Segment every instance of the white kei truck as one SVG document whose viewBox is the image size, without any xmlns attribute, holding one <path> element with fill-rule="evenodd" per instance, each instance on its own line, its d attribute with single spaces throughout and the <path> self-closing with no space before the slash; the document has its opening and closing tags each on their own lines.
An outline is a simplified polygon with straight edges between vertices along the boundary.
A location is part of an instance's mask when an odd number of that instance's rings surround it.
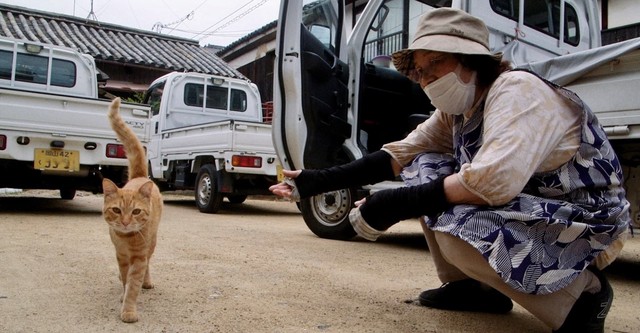
<svg viewBox="0 0 640 333">
<path fill-rule="evenodd" d="M 419 16 L 435 8 L 445 6 L 463 10 L 482 19 L 490 29 L 490 46 L 493 51 L 501 51 L 515 66 L 529 69 L 576 92 L 594 111 L 605 129 L 623 165 L 627 193 L 635 226 L 640 220 L 640 74 L 640 38 L 601 47 L 600 17 L 597 0 L 370 0 L 362 11 L 360 2 L 337 0 L 282 0 L 278 23 L 274 77 L 274 106 L 273 129 L 274 144 L 282 166 L 287 169 L 322 168 L 344 163 L 361 157 L 380 148 L 382 144 L 401 139 L 419 123 L 427 118 L 434 108 L 417 84 L 389 66 L 389 55 L 411 43 Z M 348 214 L 355 201 L 373 191 L 384 188 L 402 186 L 402 182 L 385 182 L 370 186 L 333 191 L 302 200 L 299 204 L 305 222 L 311 231 L 321 238 L 350 239 L 356 234 L 348 221 Z"/>
<path fill-rule="evenodd" d="M 248 195 L 270 195 L 269 186 L 276 183 L 279 165 L 272 141 L 271 124 L 264 122 L 260 95 L 256 85 L 247 80 L 194 73 L 171 72 L 152 82 L 143 101 L 151 106 L 153 125 L 150 144 L 146 147 L 149 161 L 150 176 L 159 186 L 162 191 L 193 190 L 198 209 L 205 213 L 217 213 L 221 208 L 224 197 L 232 204 L 243 203 Z"/>
<path fill-rule="evenodd" d="M 110 100 L 98 99 L 98 79 L 101 74 L 96 67 L 92 57 L 68 48 L 2 37 L 0 41 L 0 188 L 35 189 L 50 189 L 59 190 L 62 199 L 73 199 L 78 189 L 97 193 L 102 191 L 101 182 L 105 176 L 121 186 L 127 179 L 127 162 L 122 145 L 117 142 L 115 134 L 111 128 L 107 116 Z M 131 126 L 144 145 L 150 141 L 151 118 L 148 106 L 123 103 L 121 112 L 125 122 Z"/>
</svg>

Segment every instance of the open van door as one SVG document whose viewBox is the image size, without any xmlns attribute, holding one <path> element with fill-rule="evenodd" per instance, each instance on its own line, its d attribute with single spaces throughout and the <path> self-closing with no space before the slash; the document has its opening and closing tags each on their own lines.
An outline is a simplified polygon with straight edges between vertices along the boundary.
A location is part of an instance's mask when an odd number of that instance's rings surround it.
<svg viewBox="0 0 640 333">
<path fill-rule="evenodd" d="M 358 1 L 342 0 L 282 0 L 278 24 L 274 81 L 274 104 L 273 135 L 274 145 L 282 166 L 291 170 L 329 167 L 354 160 L 379 149 L 384 143 L 402 139 L 415 125 L 415 113 L 421 113 L 417 119 L 423 119 L 433 108 L 419 86 L 394 69 L 389 62 L 390 54 L 408 45 L 410 20 L 418 16 L 420 12 L 433 9 L 429 4 L 437 0 L 412 0 L 410 4 L 403 0 L 369 0 L 365 9 L 358 5 Z M 378 188 L 385 188 L 390 184 L 377 184 L 372 186 L 347 189 L 326 193 L 302 200 L 299 205 L 305 222 L 312 232 L 322 238 L 339 239 L 350 239 L 356 235 L 347 218 L 355 201 Z M 359 21 L 353 26 L 355 16 Z M 401 186 L 397 183 L 390 186 Z"/>
<path fill-rule="evenodd" d="M 348 119 L 348 92 L 349 68 L 345 58 L 344 5 L 342 0 L 324 0 L 316 1 L 282 0 L 278 24 L 274 84 L 274 107 L 273 138 L 276 151 L 283 167 L 290 170 L 328 167 L 355 159 L 343 147 L 344 143 L 352 134 L 352 126 Z M 312 197 L 301 201 L 299 207 L 309 228 L 320 237 L 345 239 L 352 238 L 355 234 L 348 221 L 348 214 L 355 200 L 350 190 L 346 189 Z"/>
<path fill-rule="evenodd" d="M 466 11 L 489 22 L 491 48 L 496 51 L 502 50 L 519 59 L 514 49 L 526 47 L 531 52 L 525 57 L 546 58 L 569 47 L 580 48 L 582 41 L 578 36 L 589 34 L 586 30 L 581 32 L 575 29 L 576 25 L 589 26 L 576 21 L 581 6 L 579 1 L 569 0 L 545 2 L 533 0 L 516 1 L 426 0 L 282 0 L 278 24 L 274 81 L 274 104 L 273 135 L 274 145 L 282 166 L 289 169 L 323 168 L 348 162 L 380 149 L 383 144 L 403 139 L 418 124 L 428 118 L 434 109 L 419 85 L 395 70 L 389 59 L 395 51 L 408 47 L 420 16 L 439 7 L 450 7 Z M 347 189 L 323 194 L 303 200 L 299 206 L 308 227 L 319 237 L 335 239 L 347 239 L 356 235 L 348 220 L 348 214 L 356 200 L 378 189 L 401 186 L 402 182 L 386 182 L 353 189 Z M 550 33 L 563 11 L 565 15 L 566 33 Z M 538 45 L 534 41 L 545 34 L 552 43 L 543 48 L 530 46 Z M 514 35 L 519 31 L 528 31 L 525 35 Z"/>
</svg>

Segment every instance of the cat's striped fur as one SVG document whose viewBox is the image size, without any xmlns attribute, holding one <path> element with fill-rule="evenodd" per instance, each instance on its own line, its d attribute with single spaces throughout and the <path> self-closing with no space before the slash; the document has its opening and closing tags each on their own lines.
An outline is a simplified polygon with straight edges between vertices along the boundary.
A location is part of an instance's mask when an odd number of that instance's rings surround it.
<svg viewBox="0 0 640 333">
<path fill-rule="evenodd" d="M 162 198 L 159 189 L 148 177 L 148 170 L 145 150 L 135 134 L 122 119 L 119 113 L 120 109 L 120 99 L 116 98 L 110 105 L 109 116 L 110 123 L 118 138 L 125 147 L 129 164 L 128 172 L 129 179 L 125 186 L 121 188 L 107 178 L 103 178 L 103 191 L 104 197 L 103 216 L 108 225 L 111 239 L 115 247 L 120 276 L 124 289 L 120 317 L 123 322 L 137 322 L 138 318 L 136 302 L 142 288 L 148 289 L 153 288 L 149 271 L 149 261 L 154 251 L 156 245 L 157 233 L 163 206 Z"/>
</svg>

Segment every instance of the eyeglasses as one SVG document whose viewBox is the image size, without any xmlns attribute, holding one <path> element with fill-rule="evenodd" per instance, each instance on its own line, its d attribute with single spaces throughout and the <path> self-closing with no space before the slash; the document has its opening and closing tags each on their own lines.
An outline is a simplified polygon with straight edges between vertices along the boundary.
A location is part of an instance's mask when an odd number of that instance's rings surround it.
<svg viewBox="0 0 640 333">
<path fill-rule="evenodd" d="M 415 61 L 414 64 L 414 71 L 416 79 L 417 82 L 421 82 L 420 81 L 423 77 L 427 77 L 432 76 L 437 64 L 441 62 L 447 58 L 447 57 L 448 56 L 443 54 L 435 57 L 427 61 L 428 65 L 426 68 L 417 66 L 415 66 Z"/>
</svg>

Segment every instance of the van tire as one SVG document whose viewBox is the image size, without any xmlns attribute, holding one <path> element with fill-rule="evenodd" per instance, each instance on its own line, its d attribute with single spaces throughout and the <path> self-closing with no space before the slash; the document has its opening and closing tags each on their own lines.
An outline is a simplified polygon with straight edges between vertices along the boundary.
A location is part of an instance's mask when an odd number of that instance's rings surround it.
<svg viewBox="0 0 640 333">
<path fill-rule="evenodd" d="M 210 164 L 206 164 L 201 167 L 196 177 L 195 196 L 195 202 L 200 212 L 207 213 L 215 213 L 219 211 L 222 205 L 223 197 L 218 191 L 217 181 L 217 173 L 214 165 Z"/>
<path fill-rule="evenodd" d="M 61 199 L 66 200 L 73 200 L 76 194 L 76 189 L 72 188 L 61 188 L 59 191 Z"/>
<path fill-rule="evenodd" d="M 247 195 L 230 195 L 226 197 L 231 204 L 241 204 L 247 199 Z"/>
<path fill-rule="evenodd" d="M 356 234 L 349 221 L 348 215 L 355 202 L 352 190 L 346 189 L 329 192 L 301 200 L 299 207 L 307 227 L 316 235 L 321 238 L 340 240 L 347 240 L 353 238 Z"/>
</svg>

